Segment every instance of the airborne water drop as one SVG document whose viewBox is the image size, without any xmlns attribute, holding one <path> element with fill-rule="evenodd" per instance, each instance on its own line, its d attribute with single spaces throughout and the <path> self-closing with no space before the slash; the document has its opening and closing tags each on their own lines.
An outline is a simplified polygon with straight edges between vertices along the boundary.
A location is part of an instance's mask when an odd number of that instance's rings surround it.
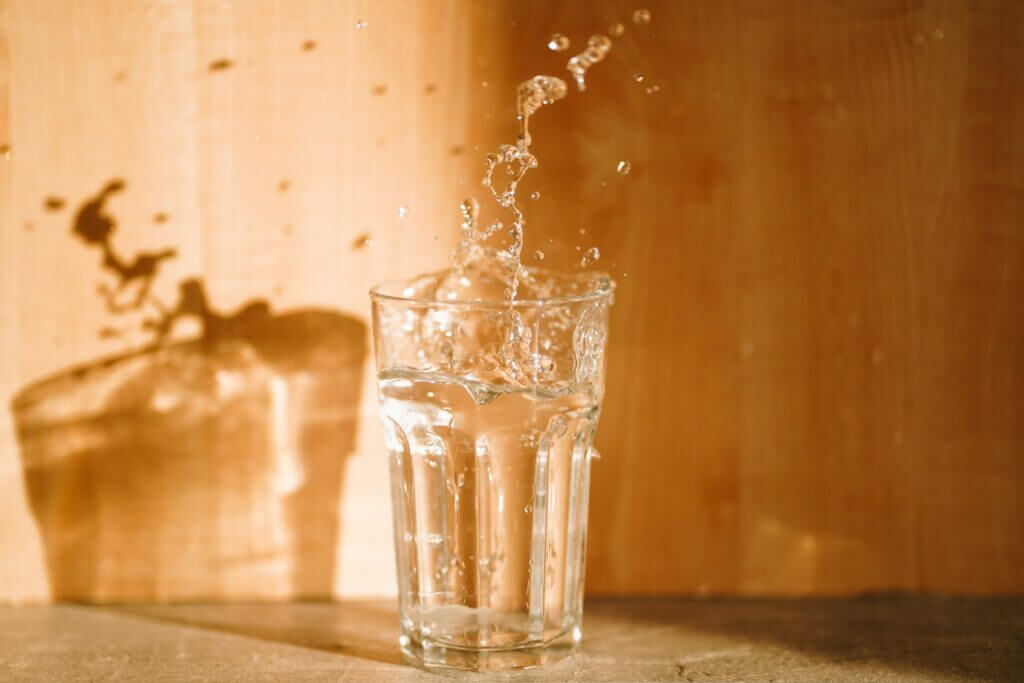
<svg viewBox="0 0 1024 683">
<path fill-rule="evenodd" d="M 586 251 L 581 259 L 580 264 L 581 267 L 585 267 L 600 259 L 600 253 L 597 247 L 592 247 Z"/>
<path fill-rule="evenodd" d="M 616 172 L 621 175 L 628 175 L 631 171 L 631 162 L 628 160 L 622 160 L 618 162 L 616 168 Z"/>
<path fill-rule="evenodd" d="M 563 51 L 569 47 L 570 43 L 569 38 L 564 35 L 559 33 L 555 33 L 551 37 L 547 45 L 550 50 L 557 52 Z"/>
<path fill-rule="evenodd" d="M 648 24 L 651 20 L 651 14 L 649 10 L 645 8 L 641 8 L 634 11 L 632 18 L 637 25 L 643 25 Z"/>
</svg>

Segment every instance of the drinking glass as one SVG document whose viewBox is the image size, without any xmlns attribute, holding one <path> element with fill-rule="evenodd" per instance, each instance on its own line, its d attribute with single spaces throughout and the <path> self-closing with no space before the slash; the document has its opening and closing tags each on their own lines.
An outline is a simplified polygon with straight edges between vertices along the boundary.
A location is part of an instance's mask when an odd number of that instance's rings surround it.
<svg viewBox="0 0 1024 683">
<path fill-rule="evenodd" d="M 441 301 L 413 296 L 402 284 L 382 285 L 371 290 L 379 397 L 389 456 L 400 614 L 400 644 L 407 658 L 424 667 L 495 670 L 543 665 L 574 651 L 580 642 L 589 483 L 592 445 L 604 388 L 604 355 L 614 284 L 606 279 L 591 291 L 547 298 L 488 301 Z"/>
</svg>

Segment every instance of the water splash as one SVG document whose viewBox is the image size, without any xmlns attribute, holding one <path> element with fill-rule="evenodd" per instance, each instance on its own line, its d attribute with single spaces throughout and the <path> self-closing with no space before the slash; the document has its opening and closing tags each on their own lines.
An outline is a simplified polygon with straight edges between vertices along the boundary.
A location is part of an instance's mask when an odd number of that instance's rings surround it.
<svg viewBox="0 0 1024 683">
<path fill-rule="evenodd" d="M 587 70 L 596 63 L 604 59 L 611 46 L 611 39 L 604 35 L 599 34 L 593 36 L 589 39 L 587 48 L 569 60 L 567 68 L 573 76 L 580 91 L 586 90 L 585 75 Z"/>
<path fill-rule="evenodd" d="M 586 267 L 600 259 L 600 253 L 597 247 L 592 247 L 586 251 L 581 259 L 580 264 L 580 268 Z"/>
<path fill-rule="evenodd" d="M 506 314 L 508 322 L 498 355 L 503 374 L 518 381 L 536 376 L 537 369 L 530 363 L 533 334 L 514 304 L 522 281 L 532 282 L 536 278 L 522 266 L 525 219 L 517 192 L 521 182 L 529 170 L 538 166 L 538 160 L 531 152 L 530 118 L 540 109 L 567 96 L 569 86 L 560 78 L 548 75 L 537 75 L 520 84 L 516 91 L 519 129 L 515 144 L 503 144 L 484 157 L 485 169 L 481 182 L 500 208 L 510 211 L 512 219 L 508 226 L 496 219 L 485 230 L 479 227 L 479 205 L 475 198 L 467 198 L 459 205 L 462 217 L 460 241 L 450 259 L 454 263 L 451 273 L 433 294 L 439 301 L 478 296 L 492 284 L 502 285 L 508 306 Z M 579 90 L 586 89 L 585 74 L 590 67 L 604 59 L 611 47 L 612 40 L 604 35 L 594 35 L 589 39 L 586 49 L 569 59 L 566 68 L 573 76 Z M 480 243 L 500 231 L 506 231 L 508 239 L 502 252 L 483 248 Z M 548 46 L 554 51 L 566 49 L 570 41 L 560 34 L 554 34 Z M 595 261 L 600 255 L 592 248 L 583 257 L 584 265 Z M 538 249 L 532 255 L 538 260 L 544 260 L 544 253 Z M 530 285 L 529 296 L 542 296 Z M 539 199 L 540 193 L 535 191 L 530 194 L 531 199 Z M 498 279 L 494 273 L 503 273 Z"/>
<path fill-rule="evenodd" d="M 517 89 L 517 108 L 520 124 L 520 131 L 517 144 L 524 149 L 530 145 L 531 141 L 528 130 L 529 117 L 542 107 L 565 97 L 567 93 L 566 83 L 562 79 L 552 76 L 538 75 L 520 84 Z"/>
</svg>

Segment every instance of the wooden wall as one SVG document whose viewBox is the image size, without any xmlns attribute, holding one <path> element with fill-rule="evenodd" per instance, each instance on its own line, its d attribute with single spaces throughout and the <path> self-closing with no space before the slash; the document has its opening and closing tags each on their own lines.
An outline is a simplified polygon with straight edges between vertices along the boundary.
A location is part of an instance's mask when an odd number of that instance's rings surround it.
<svg viewBox="0 0 1024 683">
<path fill-rule="evenodd" d="M 566 33 L 576 47 L 617 20 L 628 26 L 607 60 L 592 69 L 587 90 L 541 112 L 532 127 L 541 167 L 531 177 L 527 253 L 542 247 L 549 263 L 572 268 L 581 249 L 596 245 L 619 284 L 613 320 L 607 393 L 593 481 L 588 586 L 595 593 L 829 594 L 896 589 L 982 593 L 1024 590 L 1024 320 L 1019 302 L 1024 264 L 1024 5 L 1013 1 L 654 2 L 649 26 L 633 25 L 628 3 L 321 2 L 317 0 L 238 2 L 0 0 L 0 403 L 0 601 L 225 598 L 377 594 L 394 590 L 388 491 L 366 336 L 366 290 L 376 281 L 441 267 L 454 239 L 458 201 L 479 188 L 483 153 L 514 134 L 513 87 L 535 73 L 563 74 L 565 57 L 544 48 L 552 32 Z M 102 266 L 102 245 L 71 229 L 106 222 L 110 247 L 125 258 L 175 249 L 153 272 L 151 296 L 166 308 L 189 301 L 183 283 L 201 286 L 213 316 L 278 351 L 303 330 L 288 383 L 237 404 L 239 418 L 184 432 L 161 423 L 133 429 L 121 414 L 92 414 L 88 381 L 124 369 L 147 392 L 166 378 L 129 354 L 147 339 L 138 325 L 157 305 L 112 314 L 96 289 L 131 275 Z M 44 377 L 63 377 L 73 434 L 34 427 L 24 403 Z M 301 397 L 303 426 L 294 449 L 274 442 L 281 397 Z M 122 185 L 83 224 L 81 210 L 116 178 Z M 210 369 L 242 360 L 200 355 L 199 378 L 220 382 Z M 59 463 L 39 443 L 70 442 Z M 95 446 L 115 432 L 119 446 Z"/>
</svg>

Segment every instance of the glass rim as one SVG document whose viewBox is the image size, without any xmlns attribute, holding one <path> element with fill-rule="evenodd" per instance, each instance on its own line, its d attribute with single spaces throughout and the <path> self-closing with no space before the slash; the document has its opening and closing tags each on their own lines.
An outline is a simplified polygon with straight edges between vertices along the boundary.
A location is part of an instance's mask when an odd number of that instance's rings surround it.
<svg viewBox="0 0 1024 683">
<path fill-rule="evenodd" d="M 387 293 L 383 290 L 393 287 L 397 288 L 409 280 L 393 280 L 376 285 L 369 290 L 369 296 L 372 303 L 397 303 L 412 307 L 417 307 L 454 310 L 483 310 L 506 309 L 510 305 L 507 300 L 470 300 L 450 301 L 404 296 Z M 604 271 L 593 271 L 593 275 L 597 276 L 603 281 L 599 287 L 589 292 L 540 298 L 515 298 L 511 304 L 512 308 L 535 308 L 588 302 L 611 298 L 616 288 L 616 282 Z"/>
</svg>

